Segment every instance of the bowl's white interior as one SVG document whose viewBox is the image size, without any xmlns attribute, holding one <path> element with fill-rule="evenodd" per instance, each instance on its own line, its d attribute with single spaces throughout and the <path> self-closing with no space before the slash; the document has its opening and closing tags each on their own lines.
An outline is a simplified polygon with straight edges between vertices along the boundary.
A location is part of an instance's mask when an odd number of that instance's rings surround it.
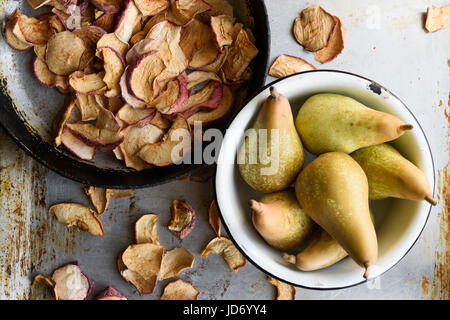
<svg viewBox="0 0 450 320">
<path fill-rule="evenodd" d="M 259 199 L 261 194 L 251 189 L 241 178 L 236 163 L 236 154 L 246 129 L 250 127 L 261 105 L 269 94 L 269 88 L 267 88 L 248 103 L 234 119 L 224 139 L 218 161 L 215 186 L 218 206 L 231 237 L 250 260 L 269 274 L 292 284 L 313 288 L 339 288 L 353 285 L 364 281 L 362 268 L 348 258 L 326 269 L 310 272 L 302 272 L 284 261 L 281 256 L 281 251 L 272 248 L 258 235 L 251 222 L 251 212 L 247 203 L 250 198 Z M 382 88 L 379 95 L 370 89 L 371 82 L 351 74 L 325 70 L 317 72 L 302 73 L 282 80 L 275 84 L 276 88 L 289 99 L 293 109 L 294 119 L 303 102 L 311 95 L 322 92 L 337 93 L 352 97 L 369 107 L 392 114 L 413 125 L 414 129 L 392 143 L 403 155 L 424 171 L 434 189 L 434 177 L 432 156 L 425 137 L 417 121 L 400 100 Z M 424 201 L 420 202 L 396 199 L 388 199 L 379 201 L 371 201 L 371 207 L 375 216 L 379 250 L 379 260 L 372 276 L 376 276 L 386 271 L 399 261 L 413 245 L 419 236 L 426 222 L 431 205 Z M 314 158 L 308 154 L 306 163 Z"/>
</svg>

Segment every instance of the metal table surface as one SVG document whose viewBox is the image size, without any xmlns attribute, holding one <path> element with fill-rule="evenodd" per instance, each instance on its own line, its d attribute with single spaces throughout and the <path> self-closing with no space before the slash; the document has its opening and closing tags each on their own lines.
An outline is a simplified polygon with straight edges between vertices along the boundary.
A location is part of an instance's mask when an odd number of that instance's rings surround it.
<svg viewBox="0 0 450 320">
<path fill-rule="evenodd" d="M 67 228 L 48 213 L 48 207 L 56 202 L 73 201 L 90 205 L 81 185 L 61 177 L 45 168 L 24 153 L 0 129 L 0 299 L 28 299 L 31 278 L 37 273 L 50 273 L 56 266 L 77 259 L 85 273 L 96 281 L 94 293 L 111 284 L 131 299 L 159 299 L 164 285 L 173 279 L 159 281 L 153 294 L 142 296 L 118 274 L 116 264 L 117 254 L 133 242 L 133 223 L 144 213 L 159 213 L 159 226 L 160 242 L 168 249 L 178 246 L 185 247 L 196 256 L 194 267 L 181 273 L 178 277 L 193 283 L 201 292 L 199 299 L 275 299 L 275 288 L 267 282 L 265 274 L 249 263 L 235 275 L 220 256 L 210 255 L 207 259 L 200 256 L 202 249 L 214 235 L 208 223 L 208 207 L 213 197 L 213 168 L 201 169 L 185 179 L 150 188 L 138 190 L 135 197 L 122 199 L 112 199 L 109 210 L 101 216 L 106 234 L 102 238 Z M 305 51 L 294 40 L 291 31 L 293 21 L 302 9 L 319 1 L 277 0 L 266 0 L 271 30 L 271 60 L 281 54 L 290 54 L 304 58 L 319 68 L 343 70 L 359 74 L 377 81 L 395 93 L 411 108 L 424 130 L 431 145 L 436 169 L 437 184 L 435 192 L 440 204 L 433 208 L 423 233 L 409 253 L 393 268 L 381 276 L 375 287 L 364 284 L 342 290 L 320 291 L 298 288 L 295 299 L 449 299 L 450 291 L 449 263 L 450 253 L 448 174 L 449 145 L 450 29 L 428 34 L 423 28 L 426 9 L 430 5 L 443 6 L 447 1 L 392 1 L 388 0 L 376 1 L 320 1 L 322 6 L 342 20 L 347 29 L 346 47 L 341 55 L 332 62 L 322 65 L 315 61 L 312 54 Z M 165 228 L 170 218 L 169 207 L 173 199 L 187 199 L 199 213 L 194 231 L 181 242 Z M 268 76 L 267 82 L 274 80 Z"/>
</svg>

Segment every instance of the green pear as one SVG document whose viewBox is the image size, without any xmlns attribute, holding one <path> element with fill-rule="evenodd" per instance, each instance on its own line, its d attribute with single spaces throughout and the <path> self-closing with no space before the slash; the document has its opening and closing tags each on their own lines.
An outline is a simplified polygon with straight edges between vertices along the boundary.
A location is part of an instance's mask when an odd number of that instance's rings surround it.
<svg viewBox="0 0 450 320">
<path fill-rule="evenodd" d="M 250 200 L 250 205 L 253 211 L 252 218 L 253 223 L 256 229 L 269 245 L 275 248 L 283 250 L 290 250 L 304 245 L 309 239 L 316 225 L 302 209 L 297 200 L 293 187 L 286 190 L 264 195 L 259 202 L 254 200 Z"/>
<path fill-rule="evenodd" d="M 348 254 L 337 241 L 332 238 L 325 230 L 321 229 L 314 235 L 313 239 L 306 248 L 296 255 L 284 253 L 282 258 L 291 263 L 296 265 L 297 268 L 303 271 L 312 271 L 325 268 L 334 264 L 348 256 Z M 371 217 L 372 223 L 374 223 L 374 218 L 372 212 L 369 210 Z"/>
<path fill-rule="evenodd" d="M 316 155 L 333 151 L 349 153 L 366 146 L 375 145 L 393 140 L 401 136 L 405 130 L 412 130 L 412 125 L 406 124 L 395 116 L 369 108 L 352 98 L 346 96 L 335 94 L 324 93 L 314 95 L 307 99 L 300 109 L 296 119 L 296 127 L 307 150 Z"/>
<path fill-rule="evenodd" d="M 286 189 L 295 179 L 302 167 L 304 162 L 304 151 L 301 141 L 294 124 L 291 107 L 288 100 L 273 87 L 270 90 L 271 94 L 266 100 L 258 114 L 257 118 L 253 126 L 254 130 L 250 130 L 245 140 L 238 153 L 238 164 L 240 173 L 243 179 L 255 190 L 265 193 L 269 193 Z"/>
<path fill-rule="evenodd" d="M 368 194 L 368 183 L 365 173 L 356 161 L 347 154 L 340 152 L 330 152 L 321 155 L 308 164 L 300 173 L 297 179 L 295 187 L 297 199 L 305 212 L 333 238 L 338 242 L 354 261 L 366 269 L 364 276 L 368 277 L 371 267 L 376 264 L 378 253 L 377 239 L 374 227 L 370 217 Z"/>
<path fill-rule="evenodd" d="M 366 174 L 369 185 L 369 199 L 374 200 L 383 199 L 388 197 L 392 197 L 413 200 L 425 200 L 433 205 L 437 205 L 437 200 L 433 199 L 430 185 L 424 173 L 412 163 L 405 158 L 392 146 L 388 144 L 381 144 L 367 147 L 354 151 L 351 155 L 359 164 Z"/>
</svg>

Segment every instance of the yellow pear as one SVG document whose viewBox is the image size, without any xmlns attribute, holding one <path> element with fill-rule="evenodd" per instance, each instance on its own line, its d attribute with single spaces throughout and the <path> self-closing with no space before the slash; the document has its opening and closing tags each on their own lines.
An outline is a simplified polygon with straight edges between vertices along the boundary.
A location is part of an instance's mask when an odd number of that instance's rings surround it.
<svg viewBox="0 0 450 320">
<path fill-rule="evenodd" d="M 388 144 L 381 144 L 367 147 L 354 151 L 351 155 L 360 165 L 366 174 L 369 185 L 369 199 L 374 200 L 383 199 L 388 197 L 392 197 L 413 200 L 425 200 L 433 205 L 437 205 L 437 200 L 433 199 L 430 185 L 424 173 L 412 163 L 405 158 L 392 146 Z"/>
<path fill-rule="evenodd" d="M 315 226 L 315 224 L 301 208 L 297 200 L 293 187 L 286 190 L 264 195 L 259 202 L 254 200 L 250 200 L 250 205 L 253 211 L 252 218 L 253 223 L 258 232 L 265 240 L 268 244 L 275 248 L 283 250 L 290 250 L 304 245 L 309 239 Z"/>
<path fill-rule="evenodd" d="M 268 193 L 283 190 L 289 186 L 295 179 L 303 165 L 304 159 L 304 153 L 301 141 L 294 124 L 291 107 L 288 100 L 273 87 L 270 90 L 271 94 L 266 100 L 258 114 L 257 118 L 253 126 L 253 130 L 249 130 L 244 142 L 239 151 L 238 156 L 238 161 L 240 173 L 243 179 L 254 189 L 264 193 Z"/>
<path fill-rule="evenodd" d="M 321 155 L 315 159 L 302 170 L 297 179 L 295 187 L 297 198 L 303 210 L 333 238 L 339 243 L 355 262 L 366 269 L 364 276 L 368 277 L 371 267 L 376 264 L 378 253 L 377 237 L 370 216 L 368 198 L 368 183 L 365 173 L 356 161 L 347 154 L 340 152 L 330 152 Z"/>
<path fill-rule="evenodd" d="M 405 130 L 412 130 L 412 125 L 406 124 L 395 116 L 369 108 L 352 98 L 337 94 L 323 93 L 314 95 L 307 99 L 300 109 L 296 119 L 296 127 L 307 150 L 316 155 L 333 151 L 349 153 L 366 146 L 375 145 L 393 140 L 401 136 Z"/>
<path fill-rule="evenodd" d="M 321 229 L 315 235 L 313 239 L 306 248 L 302 250 L 299 254 L 295 255 L 284 253 L 283 258 L 290 263 L 295 264 L 297 268 L 303 271 L 312 271 L 325 268 L 334 264 L 348 256 L 348 254 L 337 241 L 332 238 L 325 230 Z M 374 223 L 374 219 L 371 211 L 370 211 L 372 223 Z"/>
</svg>

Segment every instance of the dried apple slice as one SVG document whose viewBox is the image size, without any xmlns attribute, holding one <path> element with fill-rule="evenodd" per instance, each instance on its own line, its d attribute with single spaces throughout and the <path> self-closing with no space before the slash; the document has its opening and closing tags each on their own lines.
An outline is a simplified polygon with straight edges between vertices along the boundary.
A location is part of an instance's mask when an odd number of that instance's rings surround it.
<svg viewBox="0 0 450 320">
<path fill-rule="evenodd" d="M 161 266 L 162 258 L 164 253 L 164 249 L 162 246 L 151 243 L 140 243 L 131 245 L 123 252 L 122 256 L 122 260 L 125 265 L 128 269 L 137 273 L 145 279 L 148 280 L 159 273 Z"/>
<path fill-rule="evenodd" d="M 73 109 L 75 105 L 76 101 L 74 96 L 72 96 L 66 100 L 65 106 L 60 112 L 55 120 L 53 124 L 53 130 L 55 134 L 55 145 L 58 146 L 61 144 L 62 140 L 62 135 L 64 128 L 65 125 L 67 121 L 70 117 Z"/>
<path fill-rule="evenodd" d="M 129 90 L 132 95 L 144 102 L 148 103 L 152 101 L 154 97 L 153 83 L 155 79 L 165 68 L 164 63 L 157 53 L 151 52 L 139 59 L 133 67 L 128 71 L 127 84 Z"/>
<path fill-rule="evenodd" d="M 235 81 L 239 81 L 246 70 L 250 63 L 258 54 L 258 50 L 250 39 L 249 40 L 248 34 L 245 29 L 241 29 L 237 35 L 235 40 L 232 46 L 230 47 L 227 58 L 223 66 L 223 70 L 225 75 L 228 80 Z"/>
<path fill-rule="evenodd" d="M 312 70 L 316 70 L 316 68 L 305 60 L 298 57 L 283 54 L 277 57 L 271 66 L 269 70 L 269 75 L 274 77 L 281 78 L 300 72 Z"/>
<path fill-rule="evenodd" d="M 221 80 L 219 76 L 214 72 L 199 71 L 196 71 L 189 73 L 186 78 L 187 80 L 187 89 L 191 89 L 200 84 L 207 81 L 212 81 L 221 82 Z"/>
<path fill-rule="evenodd" d="M 74 135 L 68 130 L 64 128 L 61 135 L 61 141 L 64 146 L 71 152 L 79 158 L 85 160 L 91 160 L 95 158 L 96 148 L 88 145 Z"/>
<path fill-rule="evenodd" d="M 125 0 L 124 8 L 118 20 L 115 31 L 117 38 L 126 43 L 130 40 L 133 34 L 137 32 L 141 29 L 141 19 L 142 15 L 139 10 L 136 6 L 133 0 Z"/>
<path fill-rule="evenodd" d="M 127 298 L 119 291 L 113 287 L 112 286 L 108 286 L 101 292 L 96 296 L 96 300 L 127 300 Z"/>
<path fill-rule="evenodd" d="M 195 258 L 187 249 L 183 248 L 175 248 L 166 252 L 165 251 L 163 258 L 162 257 L 161 272 L 160 279 L 162 280 L 178 276 L 183 270 L 187 269 L 192 268 Z"/>
<path fill-rule="evenodd" d="M 111 14 L 116 13 L 121 11 L 123 4 L 123 0 L 89 0 L 95 7 L 108 14 Z"/>
<path fill-rule="evenodd" d="M 138 60 L 144 55 L 156 50 L 155 46 L 153 44 L 153 39 L 142 39 L 133 45 L 127 53 L 125 57 L 127 64 L 131 65 L 135 65 Z"/>
<path fill-rule="evenodd" d="M 92 147 L 103 148 L 114 148 L 121 144 L 124 140 L 124 136 L 119 132 L 113 130 L 97 128 L 97 127 L 89 123 L 74 123 L 66 125 L 67 129 L 75 136 L 82 141 L 87 145 Z"/>
<path fill-rule="evenodd" d="M 118 269 L 121 275 L 125 280 L 133 285 L 138 291 L 140 295 L 149 294 L 153 293 L 155 287 L 157 282 L 158 276 L 154 275 L 147 280 L 140 275 L 138 273 L 128 269 L 127 268 L 122 259 L 123 252 L 118 256 Z"/>
<path fill-rule="evenodd" d="M 195 113 L 187 119 L 190 126 L 193 126 L 195 122 L 202 122 L 202 125 L 205 126 L 209 125 L 214 122 L 219 121 L 229 115 L 233 108 L 234 102 L 234 96 L 230 88 L 224 85 L 223 90 L 222 98 L 218 107 L 212 110 L 208 109 L 204 111 L 200 111 Z"/>
<path fill-rule="evenodd" d="M 28 4 L 35 10 L 40 8 L 46 5 L 50 5 L 52 1 L 53 0 L 27 0 Z"/>
<path fill-rule="evenodd" d="M 193 18 L 194 17 L 188 17 L 180 12 L 180 11 L 177 6 L 177 0 L 170 0 L 170 6 L 166 12 L 166 19 L 170 22 L 176 25 L 180 26 L 184 26 L 192 22 Z"/>
<path fill-rule="evenodd" d="M 92 203 L 98 214 L 99 215 L 100 215 L 105 212 L 108 207 L 110 199 L 110 193 L 109 189 L 100 188 L 92 186 L 90 186 L 85 188 L 85 191 Z"/>
<path fill-rule="evenodd" d="M 103 236 L 104 234 L 103 227 L 101 222 L 98 218 L 94 211 L 87 207 L 77 203 L 62 203 L 51 206 L 49 209 L 49 212 L 55 214 L 58 221 L 70 227 L 74 226 L 83 231 L 86 231 L 94 235 Z"/>
<path fill-rule="evenodd" d="M 201 293 L 196 288 L 189 283 L 180 279 L 170 283 L 165 286 L 163 293 L 160 300 L 197 300 L 198 296 Z"/>
<path fill-rule="evenodd" d="M 303 46 L 307 50 L 313 52 L 320 50 L 326 46 L 336 24 L 334 17 L 327 12 L 320 6 L 316 5 L 307 8 L 302 11 L 299 17 L 295 19 L 293 27 L 293 32 L 297 42 Z"/>
<path fill-rule="evenodd" d="M 151 105 L 155 107 L 159 111 L 164 114 L 172 114 L 183 108 L 187 104 L 189 97 L 189 93 L 187 87 L 187 80 L 185 75 L 181 74 L 174 80 L 170 81 L 167 85 L 166 89 L 156 98 L 152 101 Z"/>
<path fill-rule="evenodd" d="M 9 16 L 5 25 L 4 34 L 5 39 L 11 48 L 18 50 L 23 51 L 27 50 L 33 46 L 31 43 L 27 43 L 22 34 L 18 22 L 18 15 L 20 14 L 18 10 L 16 10 Z"/>
<path fill-rule="evenodd" d="M 209 110 L 213 110 L 219 107 L 223 94 L 223 86 L 221 82 L 211 82 L 202 89 L 189 97 L 187 104 L 180 110 L 177 111 L 184 117 L 188 118 L 190 117 L 199 111 Z"/>
<path fill-rule="evenodd" d="M 63 31 L 52 36 L 47 43 L 45 61 L 52 72 L 59 75 L 68 75 L 78 70 L 82 56 L 85 50 L 84 44 L 82 40 L 70 31 Z"/>
<path fill-rule="evenodd" d="M 120 79 L 125 69 L 125 62 L 118 52 L 112 48 L 108 47 L 102 47 L 100 49 L 104 64 L 105 76 L 104 74 L 103 80 L 109 89 L 104 94 L 105 96 L 111 98 L 115 97 L 120 96 Z"/>
<path fill-rule="evenodd" d="M 119 83 L 121 91 L 121 96 L 124 101 L 128 104 L 134 108 L 146 108 L 146 103 L 140 99 L 136 97 L 129 91 L 127 83 L 127 79 L 129 74 L 129 70 L 130 66 L 127 66 L 124 71 L 121 78 Z"/>
<path fill-rule="evenodd" d="M 221 222 L 215 200 L 213 200 L 210 205 L 208 213 L 209 213 L 209 223 L 216 235 L 219 237 L 221 236 Z"/>
<path fill-rule="evenodd" d="M 192 137 L 190 127 L 185 118 L 179 115 L 178 115 L 165 137 L 162 141 L 155 143 L 149 143 L 142 147 L 136 155 L 147 163 L 160 167 L 180 163 L 184 157 L 190 153 Z"/>
<path fill-rule="evenodd" d="M 176 7 L 181 15 L 185 16 L 187 19 L 192 20 L 195 16 L 211 9 L 211 7 L 209 4 L 202 0 L 176 0 L 175 3 Z"/>
<path fill-rule="evenodd" d="M 113 198 L 122 198 L 134 196 L 136 193 L 137 192 L 133 189 L 109 189 L 110 191 L 110 193 Z"/>
<path fill-rule="evenodd" d="M 129 48 L 129 44 L 125 42 L 124 42 L 117 37 L 115 33 L 107 33 L 102 36 L 98 41 L 96 45 L 98 50 L 99 49 L 104 47 L 108 47 L 111 48 L 117 52 L 118 52 L 121 57 L 125 57 Z"/>
<path fill-rule="evenodd" d="M 35 45 L 34 44 L 33 49 L 37 57 L 45 62 L 45 56 L 46 48 L 46 44 L 41 44 L 43 45 Z"/>
<path fill-rule="evenodd" d="M 233 17 L 233 8 L 231 4 L 226 0 L 202 0 L 205 2 L 210 6 L 210 10 L 207 11 L 200 14 L 199 15 L 200 20 L 208 22 L 210 21 L 210 18 L 214 16 L 225 15 Z"/>
<path fill-rule="evenodd" d="M 277 293 L 276 300 L 295 300 L 296 290 L 297 289 L 293 286 L 268 276 L 268 282 L 270 283 L 277 288 Z"/>
<path fill-rule="evenodd" d="M 170 1 L 168 0 L 134 0 L 135 4 L 140 11 L 144 17 L 149 16 L 153 16 L 158 14 L 166 10 L 170 5 Z"/>
<path fill-rule="evenodd" d="M 39 20 L 39 19 L 33 17 L 29 17 L 23 14 L 18 11 L 18 23 L 21 33 L 26 41 L 27 43 L 36 44 L 46 44 L 50 38 L 54 34 L 49 24 L 48 19 Z"/>
<path fill-rule="evenodd" d="M 220 254 L 222 253 L 224 259 L 231 269 L 237 274 L 238 270 L 246 264 L 246 260 L 244 256 L 239 252 L 232 242 L 228 238 L 224 237 L 216 237 L 210 241 L 204 249 L 202 253 L 201 252 L 202 257 L 208 257 L 209 253 Z"/>
<path fill-rule="evenodd" d="M 142 109 L 138 109 L 134 108 L 127 104 L 125 104 L 117 112 L 116 116 L 127 125 L 131 125 L 142 126 L 149 124 L 154 117 L 156 112 L 154 108 Z"/>
<path fill-rule="evenodd" d="M 146 125 L 141 127 L 141 126 L 132 125 L 125 128 L 122 132 L 124 136 L 124 142 L 120 146 L 125 162 L 126 166 L 137 170 L 141 170 L 151 167 L 146 163 L 142 159 L 136 155 L 141 149 L 144 146 L 149 143 L 155 143 L 159 141 L 164 135 L 164 131 L 160 128 L 156 126 L 151 124 Z"/>
<path fill-rule="evenodd" d="M 345 45 L 345 38 L 346 30 L 339 18 L 335 16 L 334 18 L 337 22 L 335 29 L 333 33 L 326 46 L 322 49 L 318 51 L 314 52 L 315 59 L 321 63 L 325 63 L 330 61 L 337 57 L 343 50 Z"/>
<path fill-rule="evenodd" d="M 150 123 L 155 126 L 159 128 L 164 131 L 165 131 L 170 128 L 171 124 L 160 112 L 156 111 L 155 115 L 151 121 Z"/>
<path fill-rule="evenodd" d="M 434 32 L 445 28 L 450 25 L 450 4 L 439 8 L 434 6 L 427 8 L 426 18 L 425 25 L 425 29 L 429 32 Z"/>
<path fill-rule="evenodd" d="M 136 243 L 151 243 L 159 245 L 159 238 L 157 230 L 157 224 L 158 216 L 154 214 L 146 214 L 137 220 L 135 224 L 135 237 Z"/>
<path fill-rule="evenodd" d="M 51 279 L 55 283 L 54 290 L 56 300 L 84 300 L 92 293 L 93 287 L 93 280 L 88 277 L 83 273 L 78 265 L 73 263 L 70 263 L 55 270 L 52 275 Z"/>
<path fill-rule="evenodd" d="M 212 16 L 210 21 L 212 30 L 215 36 L 217 43 L 220 48 L 231 45 L 233 43 L 233 39 L 232 35 L 233 25 L 235 21 L 235 18 L 225 15 L 221 15 L 219 16 Z"/>
<path fill-rule="evenodd" d="M 80 71 L 75 71 L 74 73 L 70 74 L 69 79 L 69 83 L 72 88 L 76 91 L 83 94 L 95 95 L 104 93 L 107 89 L 107 85 L 103 80 L 104 72 L 94 73 L 87 73 Z"/>
<path fill-rule="evenodd" d="M 33 71 L 36 78 L 40 84 L 47 87 L 52 88 L 56 86 L 61 87 L 66 87 L 66 78 L 62 76 L 58 76 L 49 70 L 48 67 L 44 61 L 36 57 L 33 63 Z"/>
<path fill-rule="evenodd" d="M 95 57 L 96 49 L 98 40 L 107 32 L 99 27 L 90 25 L 89 26 L 85 26 L 74 29 L 72 32 L 83 41 L 85 49 L 82 57 L 80 62 L 79 69 L 83 70 L 89 66 L 93 61 Z"/>
<path fill-rule="evenodd" d="M 34 300 L 55 300 L 55 296 L 54 292 L 55 282 L 49 277 L 41 274 L 37 274 L 34 278 L 31 287 L 31 299 Z"/>
<path fill-rule="evenodd" d="M 167 228 L 178 237 L 181 239 L 185 238 L 193 229 L 195 225 L 196 219 L 196 214 L 195 210 L 191 207 L 187 201 L 183 200 L 174 200 L 170 208 L 171 212 L 171 219 Z"/>
<path fill-rule="evenodd" d="M 107 32 L 110 33 L 114 32 L 116 26 L 116 22 L 118 17 L 118 14 L 108 14 L 106 13 L 95 19 L 92 24 L 94 26 L 100 27 L 101 28 Z"/>
<path fill-rule="evenodd" d="M 82 121 L 88 121 L 97 119 L 99 112 L 99 108 L 101 107 L 97 101 L 94 95 L 89 95 L 76 92 L 76 105 L 80 112 Z"/>
</svg>

